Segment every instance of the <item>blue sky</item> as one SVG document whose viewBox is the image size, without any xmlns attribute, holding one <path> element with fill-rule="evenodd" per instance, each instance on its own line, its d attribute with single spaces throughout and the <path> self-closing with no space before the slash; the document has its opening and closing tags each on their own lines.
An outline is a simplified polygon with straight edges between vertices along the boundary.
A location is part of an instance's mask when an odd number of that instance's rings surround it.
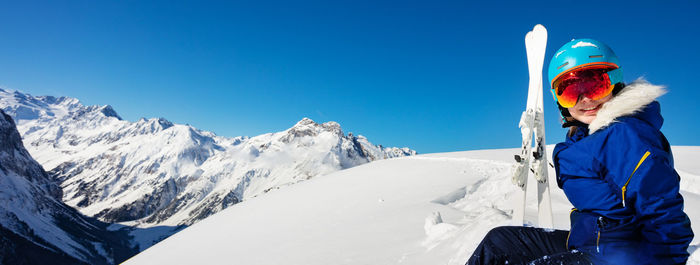
<svg viewBox="0 0 700 265">
<path fill-rule="evenodd" d="M 666 121 L 662 130 L 673 145 L 700 145 L 698 137 L 700 109 L 696 103 L 700 94 L 694 78 L 699 67 L 700 1 L 670 1 L 663 3 L 636 1 L 533 1 L 527 4 L 516 1 L 96 1 L 0 1 L 0 86 L 37 95 L 72 96 L 89 105 L 112 105 L 123 118 L 134 121 L 141 117 L 164 117 L 176 123 L 184 123 L 225 136 L 251 136 L 287 129 L 305 116 L 319 122 L 338 121 L 346 132 L 365 135 L 375 144 L 413 148 L 422 153 L 518 147 L 521 138 L 517 123 L 525 106 L 528 80 L 524 36 L 537 22 L 547 26 L 549 34 L 546 64 L 558 47 L 573 38 L 594 38 L 609 44 L 620 58 L 627 83 L 643 75 L 649 82 L 667 85 L 670 92 L 660 99 Z M 546 138 L 550 144 L 562 141 L 565 130 L 559 127 L 557 109 L 545 90 Z"/>
</svg>

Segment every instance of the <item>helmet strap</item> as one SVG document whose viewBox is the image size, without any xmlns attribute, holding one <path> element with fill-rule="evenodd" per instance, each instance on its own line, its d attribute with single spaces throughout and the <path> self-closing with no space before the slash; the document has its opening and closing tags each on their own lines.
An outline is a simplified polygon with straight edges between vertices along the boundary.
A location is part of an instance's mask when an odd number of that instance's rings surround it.
<svg viewBox="0 0 700 265">
<path fill-rule="evenodd" d="M 563 119 L 564 123 L 562 124 L 562 128 L 573 127 L 571 126 L 582 127 L 587 127 L 588 125 L 579 121 L 575 119 L 571 119 L 570 121 L 566 119 Z"/>
<path fill-rule="evenodd" d="M 571 117 L 571 115 L 568 110 L 569 109 L 562 107 L 557 101 L 557 107 L 558 107 L 561 114 L 562 118 Z"/>
<path fill-rule="evenodd" d="M 625 84 L 621 82 L 615 84 L 612 93 L 612 95 L 615 96 L 625 87 Z"/>
</svg>

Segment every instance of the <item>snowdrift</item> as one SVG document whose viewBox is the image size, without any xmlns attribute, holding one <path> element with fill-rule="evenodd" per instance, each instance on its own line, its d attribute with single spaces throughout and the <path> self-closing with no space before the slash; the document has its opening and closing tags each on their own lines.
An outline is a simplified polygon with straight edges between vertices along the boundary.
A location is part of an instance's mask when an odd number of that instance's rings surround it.
<svg viewBox="0 0 700 265">
<path fill-rule="evenodd" d="M 504 149 L 432 154 L 378 161 L 313 179 L 238 204 L 214 215 L 176 234 L 127 261 L 125 264 L 345 264 L 464 264 L 482 238 L 492 227 L 509 224 L 512 212 L 512 198 L 516 189 L 510 180 L 511 160 L 517 149 Z M 685 208 L 691 219 L 694 231 L 700 231 L 700 164 L 700 147 L 677 147 L 673 148 L 677 168 L 682 178 L 681 187 L 685 202 Z M 569 229 L 568 213 L 572 207 L 553 179 L 554 173 L 550 167 L 550 178 L 555 229 Z M 525 219 L 536 225 L 536 196 L 534 190 L 530 188 Z M 691 256 L 688 264 L 700 264 L 700 251 L 696 251 L 700 241 L 697 236 L 689 249 Z"/>
</svg>

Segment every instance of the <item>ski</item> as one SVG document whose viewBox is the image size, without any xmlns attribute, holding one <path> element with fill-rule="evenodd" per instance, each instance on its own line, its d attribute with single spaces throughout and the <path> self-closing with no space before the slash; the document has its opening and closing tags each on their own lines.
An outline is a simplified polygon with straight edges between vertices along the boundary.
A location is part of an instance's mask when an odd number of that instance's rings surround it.
<svg viewBox="0 0 700 265">
<path fill-rule="evenodd" d="M 514 199 L 513 225 L 525 225 L 525 211 L 527 188 L 527 183 L 529 172 L 533 172 L 538 185 L 537 191 L 538 197 L 538 227 L 552 228 L 553 226 L 548 178 L 546 147 L 544 128 L 543 101 L 543 84 L 542 75 L 547 39 L 547 32 L 543 25 L 537 24 L 525 37 L 529 75 L 529 84 L 526 110 L 522 113 L 519 125 L 522 135 L 522 146 L 520 154 L 515 155 L 516 164 L 512 179 L 513 183 L 520 188 Z M 535 139 L 533 151 L 533 135 Z"/>
</svg>

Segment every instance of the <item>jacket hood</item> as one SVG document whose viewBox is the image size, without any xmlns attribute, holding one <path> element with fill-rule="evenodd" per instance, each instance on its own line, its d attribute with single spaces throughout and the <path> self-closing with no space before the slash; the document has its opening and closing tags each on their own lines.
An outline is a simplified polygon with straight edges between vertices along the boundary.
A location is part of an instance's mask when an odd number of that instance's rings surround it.
<svg viewBox="0 0 700 265">
<path fill-rule="evenodd" d="M 609 101 L 604 104 L 598 112 L 594 121 L 588 127 L 590 135 L 620 120 L 617 119 L 624 116 L 636 115 L 658 128 L 660 128 L 663 121 L 660 115 L 660 109 L 659 104 L 654 101 L 667 92 L 663 86 L 653 85 L 643 79 L 639 79 L 624 88 L 615 96 Z"/>
</svg>

